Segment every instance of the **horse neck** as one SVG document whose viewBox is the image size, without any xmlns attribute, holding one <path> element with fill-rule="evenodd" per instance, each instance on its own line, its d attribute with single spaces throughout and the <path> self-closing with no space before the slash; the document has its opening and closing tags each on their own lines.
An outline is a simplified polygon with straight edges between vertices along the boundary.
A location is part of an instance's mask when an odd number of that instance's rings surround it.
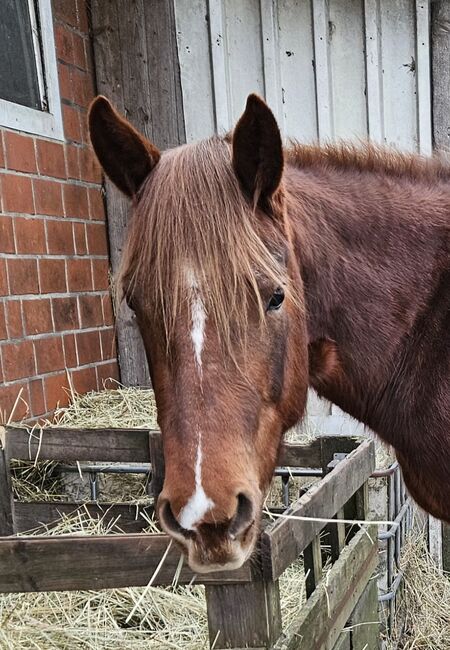
<svg viewBox="0 0 450 650">
<path fill-rule="evenodd" d="M 310 350 L 322 341 L 332 341 L 335 346 L 339 367 L 332 380 L 322 373 L 311 377 L 311 382 L 318 392 L 376 431 L 391 444 L 401 447 L 406 443 L 409 415 L 400 413 L 396 399 L 401 399 L 400 391 L 410 398 L 414 376 L 408 376 L 409 360 L 404 358 L 407 353 L 405 343 L 428 304 L 436 283 L 436 229 L 440 226 L 432 216 L 446 203 L 447 211 L 450 206 L 450 194 L 445 197 L 432 195 L 428 188 L 401 179 L 366 173 L 353 173 L 349 170 L 322 171 L 288 168 L 287 175 L 288 213 L 293 226 L 296 253 L 304 285 Z M 395 383 L 400 367 L 403 374 L 400 386 Z"/>
</svg>

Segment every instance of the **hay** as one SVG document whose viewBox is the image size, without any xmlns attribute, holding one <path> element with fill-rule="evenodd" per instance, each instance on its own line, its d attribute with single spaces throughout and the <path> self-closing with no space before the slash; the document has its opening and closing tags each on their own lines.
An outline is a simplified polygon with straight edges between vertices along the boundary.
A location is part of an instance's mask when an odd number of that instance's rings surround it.
<svg viewBox="0 0 450 650">
<path fill-rule="evenodd" d="M 425 532 L 413 529 L 409 534 L 403 548 L 400 567 L 404 574 L 404 583 L 402 591 L 402 599 L 396 617 L 396 633 L 387 642 L 387 650 L 448 650 L 450 646 L 450 574 L 440 572 L 428 550 Z M 397 636 L 398 630 L 404 628 L 400 640 Z"/>
</svg>

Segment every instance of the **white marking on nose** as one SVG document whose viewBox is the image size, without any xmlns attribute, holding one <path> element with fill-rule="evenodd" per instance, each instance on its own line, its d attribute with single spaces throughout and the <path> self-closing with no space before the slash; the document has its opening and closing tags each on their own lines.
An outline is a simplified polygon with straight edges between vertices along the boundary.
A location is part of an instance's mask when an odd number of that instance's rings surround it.
<svg viewBox="0 0 450 650">
<path fill-rule="evenodd" d="M 192 320 L 191 335 L 197 367 L 201 374 L 202 369 L 202 353 L 205 335 L 206 313 L 198 283 L 195 274 L 189 267 L 186 272 L 188 284 L 191 290 L 191 318 Z"/>
<path fill-rule="evenodd" d="M 195 491 L 186 504 L 181 510 L 179 516 L 179 523 L 184 529 L 191 530 L 196 530 L 196 526 L 197 522 L 201 521 L 207 512 L 213 508 L 215 504 L 206 494 L 201 483 L 201 469 L 202 461 L 201 432 L 199 432 L 199 440 L 197 449 L 197 453 L 195 469 Z"/>
</svg>

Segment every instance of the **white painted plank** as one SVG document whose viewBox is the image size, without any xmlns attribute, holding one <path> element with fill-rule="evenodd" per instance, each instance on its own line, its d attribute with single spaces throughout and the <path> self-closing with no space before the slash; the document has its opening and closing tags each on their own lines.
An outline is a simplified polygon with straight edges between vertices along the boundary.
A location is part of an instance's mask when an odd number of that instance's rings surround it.
<svg viewBox="0 0 450 650">
<path fill-rule="evenodd" d="M 380 12 L 380 0 L 365 0 L 364 4 L 365 16 L 365 36 L 366 58 L 366 73 L 368 134 L 371 139 L 379 143 L 384 143 L 384 117 L 383 94 L 382 68 L 381 55 Z"/>
<path fill-rule="evenodd" d="M 175 0 L 175 12 L 177 41 L 183 101 L 186 135 L 187 143 L 211 136 L 216 129 L 215 120 L 212 72 L 211 66 L 209 30 L 207 15 L 207 0 Z"/>
<path fill-rule="evenodd" d="M 441 572 L 443 568 L 443 558 L 442 535 L 442 522 L 439 520 L 429 515 L 428 520 L 428 536 L 430 556 L 433 558 Z"/>
<path fill-rule="evenodd" d="M 314 64 L 314 50 L 311 3 L 304 0 L 284 0 L 278 3 L 279 42 L 280 54 L 280 68 L 285 136 L 294 137 L 303 142 L 317 141 L 318 137 Z"/>
<path fill-rule="evenodd" d="M 429 0 L 416 0 L 416 66 L 417 88 L 417 108 L 419 149 L 422 154 L 429 155 L 432 153 L 432 131 L 431 108 L 431 87 L 430 64 L 430 11 Z"/>
<path fill-rule="evenodd" d="M 213 88 L 215 115 L 216 131 L 221 134 L 225 133 L 230 129 L 232 125 L 230 105 L 230 85 L 228 61 L 228 50 L 226 38 L 225 20 L 223 8 L 222 0 L 208 0 L 209 23 L 210 33 L 210 46 L 212 66 Z"/>
<path fill-rule="evenodd" d="M 272 110 L 277 120 L 281 130 L 284 131 L 281 88 L 280 71 L 280 54 L 278 38 L 278 15 L 277 10 L 278 0 L 260 0 L 261 29 L 265 98 Z"/>
<path fill-rule="evenodd" d="M 318 132 L 320 141 L 326 141 L 334 137 L 332 96 L 331 83 L 331 73 L 329 55 L 329 23 L 328 0 L 312 0 L 313 12 L 316 85 L 317 108 Z"/>
<path fill-rule="evenodd" d="M 254 92 L 264 96 L 264 79 L 261 34 L 261 22 L 259 0 L 224 0 L 226 27 L 227 54 L 229 70 L 229 81 L 231 116 L 233 123 L 239 118 L 245 106 L 247 95 Z"/>
<path fill-rule="evenodd" d="M 335 138 L 349 140 L 367 137 L 367 119 L 365 95 L 365 69 L 364 20 L 362 0 L 329 0 L 329 52 L 330 80 L 332 92 L 333 123 L 334 127 L 333 134 Z"/>
<path fill-rule="evenodd" d="M 417 118 L 416 85 L 415 10 L 415 0 L 389 0 L 380 3 L 383 85 L 385 140 L 388 144 L 404 150 L 417 151 L 418 147 Z"/>
</svg>

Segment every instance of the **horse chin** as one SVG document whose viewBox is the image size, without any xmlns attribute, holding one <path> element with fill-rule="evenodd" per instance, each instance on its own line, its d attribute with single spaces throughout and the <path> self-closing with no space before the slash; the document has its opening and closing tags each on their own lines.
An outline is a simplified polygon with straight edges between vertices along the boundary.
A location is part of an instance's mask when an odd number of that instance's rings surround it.
<svg viewBox="0 0 450 650">
<path fill-rule="evenodd" d="M 195 544 L 190 541 L 188 548 L 188 562 L 189 566 L 193 572 L 201 574 L 236 570 L 242 567 L 245 562 L 249 559 L 254 549 L 254 538 L 249 544 L 244 547 L 238 540 L 232 542 L 231 547 L 227 544 L 226 558 L 219 548 L 216 553 L 209 553 L 207 557 L 196 549 Z M 217 559 L 215 562 L 215 555 Z"/>
</svg>

